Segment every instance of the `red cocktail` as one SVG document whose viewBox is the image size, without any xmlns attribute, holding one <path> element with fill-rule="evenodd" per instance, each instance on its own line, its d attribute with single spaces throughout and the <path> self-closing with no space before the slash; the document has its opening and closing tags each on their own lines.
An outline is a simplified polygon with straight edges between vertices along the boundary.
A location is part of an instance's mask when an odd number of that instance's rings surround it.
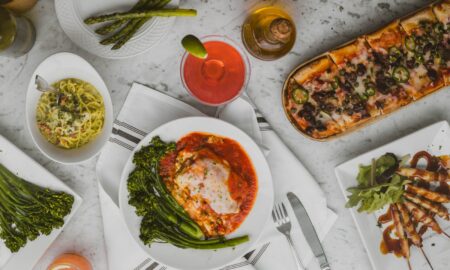
<svg viewBox="0 0 450 270">
<path fill-rule="evenodd" d="M 183 56 L 181 67 L 181 75 L 183 83 L 189 93 L 199 101 L 205 104 L 215 106 L 221 105 L 231 101 L 239 96 L 245 88 L 248 81 L 250 72 L 248 59 L 240 48 L 232 41 L 224 37 L 218 36 L 209 36 L 202 40 L 208 54 L 207 59 L 201 59 L 193 56 L 187 53 Z"/>
</svg>

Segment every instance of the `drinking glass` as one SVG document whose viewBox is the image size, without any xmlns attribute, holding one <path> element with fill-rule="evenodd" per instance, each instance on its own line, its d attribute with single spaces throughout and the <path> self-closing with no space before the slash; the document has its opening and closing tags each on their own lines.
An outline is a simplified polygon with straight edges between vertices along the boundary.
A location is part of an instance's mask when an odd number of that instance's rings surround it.
<svg viewBox="0 0 450 270">
<path fill-rule="evenodd" d="M 2 6 L 16 13 L 23 13 L 28 11 L 32 8 L 33 8 L 37 1 L 38 0 L 0 0 L 0 6 Z"/>
<path fill-rule="evenodd" d="M 183 56 L 181 63 L 181 76 L 183 85 L 194 98 L 201 103 L 211 106 L 219 106 L 230 102 L 238 97 L 246 88 L 250 75 L 250 63 L 243 49 L 235 42 L 225 36 L 211 35 L 200 39 L 205 46 L 208 56 L 204 59 L 197 58 L 186 52 Z"/>
<path fill-rule="evenodd" d="M 35 40 L 35 30 L 33 25 L 30 20 L 24 17 L 20 16 L 16 16 L 10 11 L 4 8 L 0 7 L 0 56 L 4 56 L 17 58 L 27 53 L 31 49 L 34 44 Z"/>
</svg>

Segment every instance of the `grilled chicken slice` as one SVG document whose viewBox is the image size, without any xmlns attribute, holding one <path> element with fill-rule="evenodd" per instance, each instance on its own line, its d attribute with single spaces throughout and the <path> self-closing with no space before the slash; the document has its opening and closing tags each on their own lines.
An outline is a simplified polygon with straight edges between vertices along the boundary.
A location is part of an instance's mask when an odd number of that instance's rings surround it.
<svg viewBox="0 0 450 270">
<path fill-rule="evenodd" d="M 449 214 L 447 209 L 443 206 L 441 204 L 432 202 L 426 199 L 424 199 L 416 195 L 406 192 L 405 192 L 403 196 L 412 202 L 417 204 L 421 206 L 427 210 L 437 215 L 446 220 L 450 220 Z"/>
<path fill-rule="evenodd" d="M 422 169 L 402 167 L 398 169 L 397 173 L 400 175 L 410 178 L 419 178 L 427 182 L 432 182 L 436 181 L 445 182 L 449 182 L 450 180 L 449 174 L 445 172 L 435 172 Z"/>
<path fill-rule="evenodd" d="M 409 236 L 409 237 L 414 245 L 418 247 L 422 247 L 422 239 L 420 235 L 417 232 L 407 209 L 403 204 L 399 203 L 396 204 L 396 205 L 398 209 L 399 210 L 401 223 L 404 228 Z"/>
<path fill-rule="evenodd" d="M 446 203 L 450 202 L 450 196 L 433 191 L 413 185 L 407 184 L 406 187 L 408 192 L 418 195 L 419 195 L 431 201 L 439 203 Z"/>
<path fill-rule="evenodd" d="M 412 215 L 417 222 L 420 222 L 426 226 L 430 228 L 437 233 L 440 234 L 443 232 L 440 226 L 439 225 L 431 215 L 426 212 L 423 208 L 416 204 L 409 201 L 405 200 L 404 204 L 408 210 Z"/>
<path fill-rule="evenodd" d="M 410 256 L 410 252 L 409 243 L 404 228 L 401 223 L 401 220 L 398 208 L 395 204 L 392 204 L 390 208 L 391 213 L 395 227 L 396 233 L 400 240 L 401 253 L 403 257 L 409 260 Z"/>
</svg>

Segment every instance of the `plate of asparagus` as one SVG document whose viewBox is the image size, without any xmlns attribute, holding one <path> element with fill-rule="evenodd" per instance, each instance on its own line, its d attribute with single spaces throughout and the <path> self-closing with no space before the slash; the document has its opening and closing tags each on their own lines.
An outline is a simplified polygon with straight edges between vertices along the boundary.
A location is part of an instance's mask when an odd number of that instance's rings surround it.
<svg viewBox="0 0 450 270">
<path fill-rule="evenodd" d="M 121 59 L 135 56 L 147 51 L 157 44 L 169 31 L 177 17 L 195 17 L 197 14 L 196 10 L 183 8 L 178 8 L 179 0 L 112 0 L 108 1 L 96 0 L 56 0 L 55 5 L 57 16 L 61 26 L 70 39 L 80 47 L 93 54 L 101 57 L 113 59 Z M 182 18 L 188 20 L 193 18 Z"/>
</svg>

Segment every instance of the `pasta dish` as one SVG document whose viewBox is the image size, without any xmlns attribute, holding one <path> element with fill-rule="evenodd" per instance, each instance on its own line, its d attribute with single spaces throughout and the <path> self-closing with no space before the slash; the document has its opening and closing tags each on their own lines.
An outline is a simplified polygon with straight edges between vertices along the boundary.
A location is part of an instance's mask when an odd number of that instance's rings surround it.
<svg viewBox="0 0 450 270">
<path fill-rule="evenodd" d="M 86 144 L 98 135 L 101 131 L 103 127 L 105 114 L 105 109 L 102 96 L 98 92 L 95 87 L 88 83 L 78 79 L 69 78 L 57 82 L 52 85 L 57 91 L 48 91 L 42 94 L 39 100 L 36 113 L 37 117 L 37 123 L 39 131 L 48 141 L 57 146 L 62 148 L 69 149 L 78 148 Z"/>
</svg>

